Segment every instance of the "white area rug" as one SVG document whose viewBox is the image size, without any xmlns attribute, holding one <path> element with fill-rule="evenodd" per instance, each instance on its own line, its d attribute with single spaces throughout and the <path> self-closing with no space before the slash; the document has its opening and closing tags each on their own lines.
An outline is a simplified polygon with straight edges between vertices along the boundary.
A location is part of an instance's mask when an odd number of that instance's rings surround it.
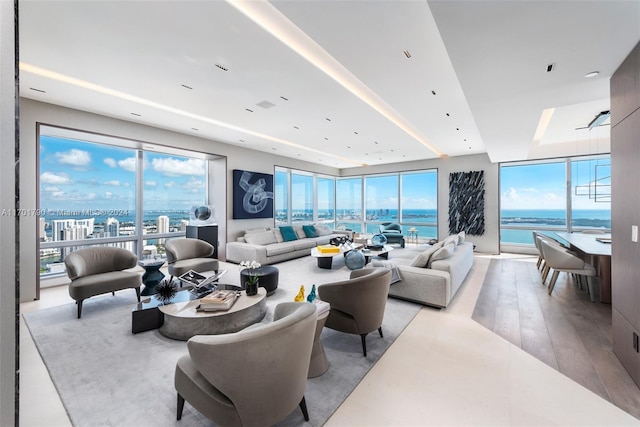
<svg viewBox="0 0 640 427">
<path fill-rule="evenodd" d="M 76 305 L 69 304 L 25 314 L 25 320 L 73 424 L 77 426 L 210 426 L 215 424 L 202 416 L 187 403 L 181 421 L 175 420 L 176 394 L 173 384 L 175 364 L 178 358 L 187 352 L 185 342 L 171 340 L 163 336 L 156 330 L 135 334 L 131 334 L 131 312 L 135 304 L 135 296 L 131 290 L 90 298 L 84 303 L 82 319 L 76 319 Z M 307 424 L 298 409 L 278 425 L 285 426 L 321 426 L 328 419 L 420 310 L 420 305 L 389 298 L 383 325 L 384 339 L 374 332 L 367 337 L 367 357 L 362 357 L 360 337 L 324 329 L 320 337 L 331 366 L 320 378 L 308 379 L 306 397 L 310 420 Z M 274 306 L 280 302 L 292 301 L 301 285 L 305 285 L 307 295 L 312 285 L 348 278 L 350 271 L 345 267 L 342 257 L 336 257 L 332 271 L 317 268 L 315 257 L 307 257 L 277 264 L 280 273 L 278 290 L 267 299 L 268 312 L 264 322 L 270 321 Z M 221 268 L 229 270 L 221 282 L 239 285 L 239 266 L 222 262 Z"/>
</svg>

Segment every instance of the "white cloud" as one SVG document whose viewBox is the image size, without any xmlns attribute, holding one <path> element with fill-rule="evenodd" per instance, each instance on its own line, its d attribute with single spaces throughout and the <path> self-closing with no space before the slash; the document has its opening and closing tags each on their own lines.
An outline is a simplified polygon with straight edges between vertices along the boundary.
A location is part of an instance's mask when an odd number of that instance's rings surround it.
<svg viewBox="0 0 640 427">
<path fill-rule="evenodd" d="M 192 177 L 187 183 L 183 184 L 183 188 L 190 192 L 198 192 L 205 187 L 205 183 L 203 180 L 199 180 Z"/>
<path fill-rule="evenodd" d="M 150 181 L 146 181 L 145 184 L 146 186 L 153 187 L 157 186 L 157 182 L 152 180 L 148 180 Z"/>
<path fill-rule="evenodd" d="M 121 186 L 120 181 L 116 180 L 111 180 L 103 183 L 104 185 L 117 186 Z"/>
<path fill-rule="evenodd" d="M 113 198 L 113 193 L 111 192 L 105 192 L 104 194 L 104 198 L 109 199 Z"/>
<path fill-rule="evenodd" d="M 57 174 L 50 172 L 44 172 L 40 177 L 41 183 L 52 184 L 69 184 L 73 182 L 65 173 Z"/>
<path fill-rule="evenodd" d="M 88 193 L 87 195 L 87 199 L 90 200 L 92 200 L 96 198 L 98 196 L 94 193 Z"/>
<path fill-rule="evenodd" d="M 118 161 L 118 165 L 123 169 L 130 172 L 135 172 L 136 170 L 136 165 L 137 161 L 135 157 L 132 157 Z"/>
<path fill-rule="evenodd" d="M 57 191 L 59 192 L 53 192 L 52 191 L 51 196 L 57 198 L 61 198 L 66 194 L 62 191 Z"/>
<path fill-rule="evenodd" d="M 60 163 L 65 164 L 76 166 L 85 166 L 91 163 L 91 157 L 89 152 L 77 149 L 72 149 L 67 152 L 61 152 L 55 153 L 55 157 L 57 158 Z"/>
<path fill-rule="evenodd" d="M 60 192 L 61 190 L 60 188 L 53 186 L 51 187 L 45 187 L 44 190 L 46 192 L 52 192 L 50 193 L 56 192 Z"/>
<path fill-rule="evenodd" d="M 168 188 L 172 188 L 175 184 L 175 182 L 173 181 L 169 181 L 164 184 L 164 187 Z"/>
<path fill-rule="evenodd" d="M 107 165 L 113 168 L 117 167 L 117 162 L 112 158 L 106 158 L 102 161 Z"/>
<path fill-rule="evenodd" d="M 168 157 L 170 158 L 153 158 L 152 165 L 153 170 L 161 173 L 167 176 L 188 175 L 205 175 L 205 164 L 204 160 L 196 159 L 190 159 L 182 160 Z"/>
</svg>

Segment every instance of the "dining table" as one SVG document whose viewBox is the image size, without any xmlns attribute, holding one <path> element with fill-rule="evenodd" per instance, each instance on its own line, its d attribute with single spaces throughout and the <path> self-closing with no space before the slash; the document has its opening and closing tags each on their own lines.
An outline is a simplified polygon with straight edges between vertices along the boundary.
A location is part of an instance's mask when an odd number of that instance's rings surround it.
<svg viewBox="0 0 640 427">
<path fill-rule="evenodd" d="M 595 234 L 576 232 L 555 232 L 557 236 L 568 243 L 571 250 L 577 253 L 582 258 L 596 269 L 596 274 L 599 279 L 600 285 L 600 302 L 610 304 L 611 300 L 611 234 Z"/>
</svg>

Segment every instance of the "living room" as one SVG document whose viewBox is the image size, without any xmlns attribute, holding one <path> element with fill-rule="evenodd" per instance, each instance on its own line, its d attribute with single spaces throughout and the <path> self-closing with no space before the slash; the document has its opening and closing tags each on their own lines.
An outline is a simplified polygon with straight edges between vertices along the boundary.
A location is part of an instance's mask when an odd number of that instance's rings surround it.
<svg viewBox="0 0 640 427">
<path fill-rule="evenodd" d="M 70 102 L 74 96 L 70 95 L 68 105 L 58 105 L 47 101 L 46 95 L 33 92 L 20 98 L 20 207 L 38 207 L 38 124 L 45 124 L 68 129 L 77 129 L 101 135 L 115 136 L 139 143 L 155 145 L 156 151 L 179 152 L 183 149 L 218 156 L 220 167 L 211 169 L 208 192 L 209 203 L 216 206 L 216 215 L 226 220 L 220 222 L 220 258 L 224 259 L 225 242 L 238 238 L 246 229 L 274 226 L 273 219 L 236 220 L 231 218 L 231 170 L 239 169 L 272 174 L 277 166 L 338 177 L 433 169 L 438 170 L 438 237 L 445 238 L 449 229 L 448 206 L 449 185 L 447 178 L 451 173 L 471 170 L 484 172 L 485 186 L 485 231 L 484 235 L 468 237 L 476 246 L 476 251 L 485 254 L 497 254 L 501 253 L 500 234 L 500 161 L 497 154 L 488 155 L 481 146 L 466 146 L 464 155 L 409 157 L 390 162 L 386 159 L 369 162 L 360 161 L 363 166 L 353 167 L 342 159 L 325 157 L 319 163 L 312 158 L 326 155 L 319 147 L 330 144 L 319 129 L 314 140 L 305 150 L 299 149 L 293 150 L 285 143 L 261 140 L 257 144 L 263 148 L 245 148 L 242 143 L 223 143 L 220 139 L 198 136 L 198 131 L 177 131 L 174 126 L 163 129 L 137 116 L 132 116 L 129 111 L 140 111 L 140 103 L 118 116 L 90 110 Z M 19 280 L 19 297 L 21 302 L 38 299 L 38 274 L 37 263 L 38 227 L 34 218 L 20 218 Z M 550 158 L 586 153 L 583 148 L 576 147 L 575 140 L 557 146 L 545 147 L 537 143 L 529 144 L 520 160 Z M 45 77 L 35 69 L 23 68 L 24 80 L 33 79 L 28 85 L 37 89 Z M 609 77 L 633 47 L 634 43 L 626 43 L 617 65 L 607 72 Z M 338 121 L 339 112 L 329 121 L 325 111 L 318 117 L 324 126 Z M 602 142 L 598 148 L 598 154 L 610 152 L 608 143 Z M 395 156 L 389 149 L 392 143 L 383 154 L 375 154 L 380 157 Z M 458 107 L 443 104 L 440 108 L 453 112 Z M 359 128 L 352 131 L 364 136 L 368 132 Z M 540 110 L 536 110 L 533 131 L 537 124 Z M 415 153 L 422 152 L 424 146 L 416 145 Z M 443 92 L 428 95 L 439 99 Z M 408 49 L 416 59 L 418 50 Z M 234 134 L 229 140 L 245 139 Z M 484 133 L 471 130 L 474 137 Z M 371 145 L 371 158 L 377 148 Z M 403 143 L 398 143 L 397 152 L 401 151 Z M 3 225 L 3 235 L 10 231 Z M 455 98 L 444 101 L 455 104 Z M 296 150 L 302 150 L 303 156 L 298 156 Z M 24 12 L 28 13 L 30 7 L 24 6 Z M 316 123 L 308 126 L 320 128 Z M 7 297 L 3 295 L 3 305 Z"/>
</svg>

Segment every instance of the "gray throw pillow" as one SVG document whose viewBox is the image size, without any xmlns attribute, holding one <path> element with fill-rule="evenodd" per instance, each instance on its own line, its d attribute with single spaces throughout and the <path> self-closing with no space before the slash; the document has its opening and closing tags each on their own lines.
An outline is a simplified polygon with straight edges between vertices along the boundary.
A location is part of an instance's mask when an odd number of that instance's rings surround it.
<svg viewBox="0 0 640 427">
<path fill-rule="evenodd" d="M 444 239 L 443 244 L 443 246 L 448 244 L 453 242 L 454 246 L 458 244 L 459 238 L 457 234 L 453 235 L 451 235 Z"/>
<path fill-rule="evenodd" d="M 413 259 L 410 265 L 411 266 L 423 268 L 427 266 L 431 257 L 440 248 L 433 246 L 421 252 Z"/>
<path fill-rule="evenodd" d="M 466 235 L 465 231 L 462 231 L 458 233 L 458 242 L 457 244 L 459 245 L 465 242 L 466 236 Z"/>
<path fill-rule="evenodd" d="M 327 226 L 323 225 L 315 225 L 316 232 L 317 232 L 319 236 L 323 236 L 332 234 L 332 233 L 331 229 Z"/>
</svg>

